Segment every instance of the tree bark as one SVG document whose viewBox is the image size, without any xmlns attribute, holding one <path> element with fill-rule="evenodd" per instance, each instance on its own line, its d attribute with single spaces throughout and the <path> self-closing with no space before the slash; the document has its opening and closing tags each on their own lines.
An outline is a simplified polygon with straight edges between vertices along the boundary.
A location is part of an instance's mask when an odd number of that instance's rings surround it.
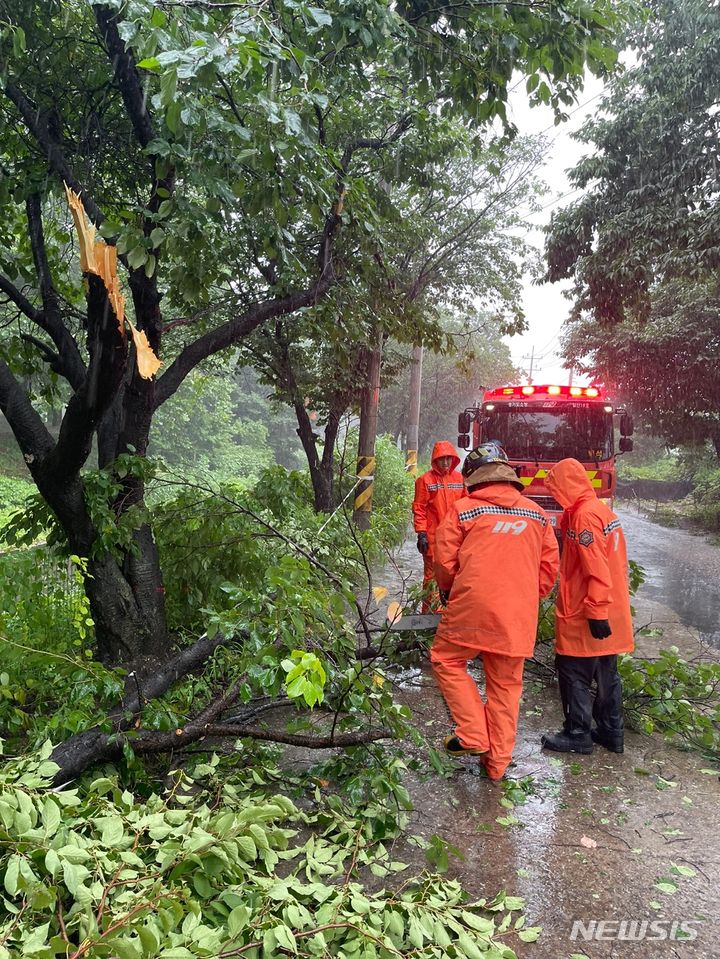
<svg viewBox="0 0 720 959">
<path fill-rule="evenodd" d="M 382 330 L 378 330 L 375 343 L 367 352 L 367 367 L 366 380 L 361 399 L 358 450 L 357 475 L 362 478 L 356 491 L 354 507 L 354 520 L 359 529 L 368 529 L 370 525 L 375 468 L 375 444 L 376 440 L 383 338 Z"/>
<path fill-rule="evenodd" d="M 422 383 L 423 346 L 420 344 L 413 347 L 409 392 L 407 422 L 406 471 L 413 476 L 417 476 L 417 466 Z"/>
<path fill-rule="evenodd" d="M 307 457 L 314 497 L 314 507 L 316 512 L 331 513 L 336 506 L 334 453 L 340 422 L 346 408 L 346 400 L 340 399 L 330 407 L 324 431 L 324 442 L 322 458 L 318 455 L 317 442 L 320 438 L 314 431 L 312 422 L 302 400 L 298 397 L 293 405 L 298 423 L 297 432 Z"/>
</svg>

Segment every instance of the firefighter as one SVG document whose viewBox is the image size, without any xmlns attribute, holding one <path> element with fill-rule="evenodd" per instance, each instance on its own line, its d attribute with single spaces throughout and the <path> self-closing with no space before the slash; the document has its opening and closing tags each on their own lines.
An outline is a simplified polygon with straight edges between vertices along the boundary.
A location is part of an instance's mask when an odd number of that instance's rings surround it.
<svg viewBox="0 0 720 959">
<path fill-rule="evenodd" d="M 621 681 L 617 669 L 618 654 L 633 652 L 634 643 L 629 594 L 626 547 L 620 520 L 594 492 L 584 467 L 576 459 L 564 459 L 552 467 L 545 480 L 546 488 L 565 509 L 560 526 L 563 543 L 559 592 L 556 610 L 556 661 L 562 705 L 565 718 L 563 727 L 557 734 L 542 736 L 543 747 L 563 752 L 592 753 L 594 741 L 613 752 L 622 753 L 624 746 Z M 597 685 L 594 701 L 591 694 L 593 681 Z"/>
<path fill-rule="evenodd" d="M 436 533 L 435 572 L 441 595 L 450 594 L 431 649 L 431 665 L 455 724 L 455 734 L 445 739 L 445 749 L 453 756 L 480 755 L 490 780 L 500 780 L 510 762 L 515 742 L 525 659 L 534 653 L 539 598 L 549 593 L 555 581 L 559 563 L 557 540 L 545 511 L 521 494 L 523 487 L 498 441 L 490 441 L 471 451 L 461 469 L 468 494 L 455 502 Z M 478 654 L 483 660 L 486 691 L 485 703 L 466 666 Z"/>
<path fill-rule="evenodd" d="M 460 460 L 453 445 L 447 441 L 439 441 L 434 446 L 431 459 L 431 469 L 417 478 L 415 485 L 415 493 L 412 507 L 415 531 L 417 535 L 417 548 L 423 557 L 423 595 L 422 612 L 427 613 L 431 599 L 431 584 L 434 579 L 433 565 L 434 545 L 436 529 L 454 502 L 463 495 L 464 490 L 463 477 L 457 470 Z"/>
</svg>

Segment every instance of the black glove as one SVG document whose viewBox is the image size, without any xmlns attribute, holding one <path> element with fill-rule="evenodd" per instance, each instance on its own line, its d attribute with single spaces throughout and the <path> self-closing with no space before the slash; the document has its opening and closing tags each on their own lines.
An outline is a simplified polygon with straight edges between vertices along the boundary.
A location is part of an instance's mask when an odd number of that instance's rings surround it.
<svg viewBox="0 0 720 959">
<path fill-rule="evenodd" d="M 443 607 L 447 606 L 450 596 L 450 590 L 444 591 L 446 590 L 439 589 L 439 595 L 440 603 Z"/>
<path fill-rule="evenodd" d="M 594 639 L 601 640 L 605 639 L 612 635 L 612 631 L 609 624 L 609 621 L 605 619 L 588 619 L 588 623 L 591 634 Z"/>
<path fill-rule="evenodd" d="M 430 546 L 428 536 L 426 532 L 419 532 L 417 538 L 417 547 L 418 551 L 424 555 L 429 550 Z"/>
</svg>

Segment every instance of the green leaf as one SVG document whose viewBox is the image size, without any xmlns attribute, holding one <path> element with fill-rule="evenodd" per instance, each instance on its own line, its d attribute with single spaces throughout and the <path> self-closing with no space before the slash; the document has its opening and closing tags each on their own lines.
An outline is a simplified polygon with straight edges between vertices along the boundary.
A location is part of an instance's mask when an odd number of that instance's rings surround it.
<svg viewBox="0 0 720 959">
<path fill-rule="evenodd" d="M 63 880 L 69 892 L 76 898 L 78 898 L 78 893 L 84 882 L 89 876 L 90 872 L 85 866 L 65 860 L 62 864 Z"/>
<path fill-rule="evenodd" d="M 148 257 L 148 253 L 144 245 L 136 245 L 127 255 L 128 263 L 132 269 L 136 269 L 144 265 Z"/>
<path fill-rule="evenodd" d="M 147 70 L 152 71 L 158 71 L 161 66 L 160 61 L 155 57 L 150 57 L 139 61 L 136 65 L 138 68 Z"/>
<path fill-rule="evenodd" d="M 115 847 L 125 835 L 125 830 L 123 822 L 118 816 L 106 821 L 102 828 L 101 839 L 102 844 L 109 847 Z"/>
<path fill-rule="evenodd" d="M 308 7 L 307 10 L 310 15 L 319 27 L 332 25 L 332 16 L 322 9 L 315 7 Z"/>
<path fill-rule="evenodd" d="M 59 806 L 50 797 L 43 803 L 42 818 L 46 836 L 50 837 L 54 835 L 61 822 L 62 816 Z"/>
<path fill-rule="evenodd" d="M 468 911 L 461 911 L 460 916 L 461 920 L 468 926 L 474 930 L 491 936 L 495 929 L 495 924 L 493 920 L 477 915 Z"/>
<path fill-rule="evenodd" d="M 236 840 L 238 846 L 238 850 L 241 856 L 245 861 L 252 862 L 256 860 L 257 856 L 257 848 L 252 838 L 248 836 L 239 836 Z"/>
<path fill-rule="evenodd" d="M 236 937 L 240 931 L 246 927 L 252 914 L 251 910 L 248 906 L 241 904 L 232 909 L 227 919 L 227 924 L 228 932 L 231 937 Z"/>
<path fill-rule="evenodd" d="M 461 955 L 466 959 L 483 959 L 484 953 L 472 939 L 464 932 L 460 932 L 458 936 L 457 942 Z"/>
</svg>

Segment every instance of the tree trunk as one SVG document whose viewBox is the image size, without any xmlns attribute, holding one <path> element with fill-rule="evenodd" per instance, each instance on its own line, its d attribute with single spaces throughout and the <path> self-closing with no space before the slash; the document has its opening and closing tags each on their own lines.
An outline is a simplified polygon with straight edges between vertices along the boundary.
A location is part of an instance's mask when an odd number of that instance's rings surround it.
<svg viewBox="0 0 720 959">
<path fill-rule="evenodd" d="M 126 564 L 129 568 L 129 574 L 125 574 L 115 558 L 107 553 L 89 561 L 85 587 L 94 624 L 99 658 L 105 665 L 155 663 L 165 660 L 171 652 L 166 627 L 163 606 L 157 601 L 163 599 L 162 583 L 156 549 L 153 542 L 149 553 L 126 558 Z M 153 537 L 148 527 L 144 527 L 151 541 Z M 157 618 L 160 607 L 161 619 Z"/>
<path fill-rule="evenodd" d="M 422 379 L 423 345 L 416 345 L 413 349 L 409 392 L 407 424 L 406 471 L 413 476 L 417 475 L 418 448 Z"/>
<path fill-rule="evenodd" d="M 40 491 L 54 511 L 60 525 L 65 532 L 71 552 L 89 560 L 84 585 L 94 623 L 99 657 L 104 664 L 131 663 L 141 658 L 159 661 L 170 655 L 170 646 L 165 625 L 164 600 L 158 555 L 150 528 L 145 524 L 134 532 L 134 550 L 128 550 L 121 560 L 109 551 L 98 549 L 98 531 L 88 510 L 85 487 L 79 475 L 58 482 L 52 472 L 40 466 L 33 474 Z"/>
<path fill-rule="evenodd" d="M 334 491 L 334 471 L 332 465 L 328 470 L 324 464 L 320 464 L 318 468 L 311 471 L 314 499 L 314 507 L 316 512 L 330 513 L 334 510 L 336 503 Z"/>
<path fill-rule="evenodd" d="M 370 525 L 375 468 L 375 443 L 376 439 L 383 337 L 380 329 L 376 335 L 376 342 L 373 348 L 367 351 L 367 367 L 366 380 L 361 399 L 358 450 L 357 475 L 362 478 L 357 488 L 354 505 L 354 520 L 359 529 L 368 529 Z"/>
<path fill-rule="evenodd" d="M 720 430 L 714 430 L 711 437 L 716 456 L 720 461 Z"/>
<path fill-rule="evenodd" d="M 167 630 L 165 595 L 158 551 L 150 524 L 143 522 L 133 530 L 131 547 L 125 551 L 120 562 L 108 553 L 92 559 L 88 567 L 91 577 L 85 585 L 95 623 L 99 656 L 104 663 L 155 663 L 167 659 L 172 650 Z M 115 398 L 98 427 L 97 434 L 100 467 L 111 472 L 119 455 L 128 453 L 145 458 L 155 403 L 156 381 L 140 378 L 136 363 L 131 361 Z M 136 314 L 154 349 L 159 351 L 159 296 L 153 279 L 148 279 L 141 270 L 130 277 Z M 145 486 L 143 478 L 131 472 L 123 478 L 122 489 L 112 507 L 119 521 L 133 508 L 139 513 L 145 511 Z"/>
<path fill-rule="evenodd" d="M 340 419 L 345 409 L 345 402 L 339 403 L 337 407 L 331 408 L 324 431 L 324 445 L 322 458 L 318 454 L 317 443 L 320 438 L 315 432 L 306 407 L 300 398 L 297 396 L 293 404 L 298 424 L 297 431 L 307 458 L 314 496 L 314 507 L 316 512 L 331 513 L 337 504 L 334 487 L 334 453 Z"/>
</svg>

